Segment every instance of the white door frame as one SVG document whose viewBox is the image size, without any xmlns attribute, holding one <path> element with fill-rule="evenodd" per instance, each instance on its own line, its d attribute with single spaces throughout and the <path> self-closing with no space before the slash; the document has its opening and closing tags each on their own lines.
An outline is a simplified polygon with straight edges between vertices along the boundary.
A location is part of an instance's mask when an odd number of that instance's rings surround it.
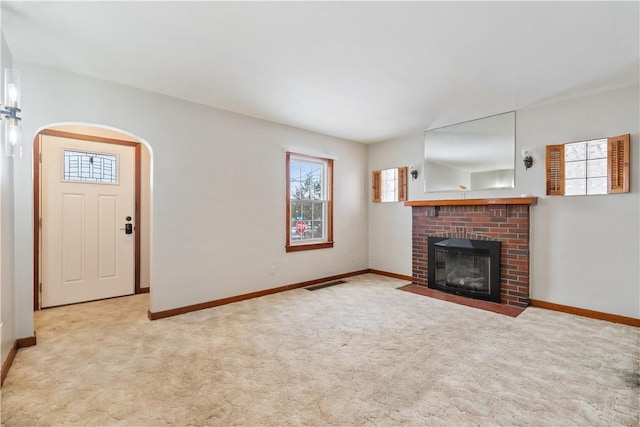
<svg viewBox="0 0 640 427">
<path fill-rule="evenodd" d="M 34 162 L 33 168 L 34 172 L 34 283 L 34 310 L 40 309 L 41 277 L 40 271 L 41 263 L 41 235 L 40 231 L 41 219 L 41 190 L 40 186 L 41 166 L 41 140 L 40 136 L 45 135 L 89 141 L 130 146 L 135 148 L 135 172 L 134 195 L 135 201 L 134 226 L 136 231 L 134 235 L 135 256 L 134 265 L 134 294 L 149 292 L 149 288 L 140 289 L 140 239 L 141 175 L 141 143 L 116 139 L 48 129 L 44 129 L 36 135 L 33 146 L 34 154 L 33 158 Z"/>
</svg>

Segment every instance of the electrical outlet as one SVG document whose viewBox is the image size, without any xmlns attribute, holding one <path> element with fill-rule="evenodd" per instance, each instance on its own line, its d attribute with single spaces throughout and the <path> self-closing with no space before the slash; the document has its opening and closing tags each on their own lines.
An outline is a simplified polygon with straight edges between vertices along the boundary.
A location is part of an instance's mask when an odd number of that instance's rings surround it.
<svg viewBox="0 0 640 427">
<path fill-rule="evenodd" d="M 355 262 L 355 256 L 354 254 L 350 254 L 350 262 L 353 263 Z"/>
<path fill-rule="evenodd" d="M 275 275 L 276 271 L 276 267 L 275 265 L 271 265 L 269 270 L 269 274 L 271 275 Z"/>
</svg>

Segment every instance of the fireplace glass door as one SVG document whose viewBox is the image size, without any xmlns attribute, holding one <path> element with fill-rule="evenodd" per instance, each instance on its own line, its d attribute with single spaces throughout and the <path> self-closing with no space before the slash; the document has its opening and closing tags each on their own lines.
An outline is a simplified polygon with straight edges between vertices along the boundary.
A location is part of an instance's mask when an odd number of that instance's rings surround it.
<svg viewBox="0 0 640 427">
<path fill-rule="evenodd" d="M 489 295 L 490 291 L 489 285 L 491 281 L 490 268 L 490 258 L 488 252 L 485 254 L 470 254 L 459 251 L 443 250 L 436 248 L 435 253 L 435 283 L 442 287 L 448 287 L 460 289 L 476 294 Z"/>
<path fill-rule="evenodd" d="M 500 302 L 500 242 L 451 238 L 429 237 L 428 246 L 428 287 L 463 296 L 496 302 Z"/>
</svg>

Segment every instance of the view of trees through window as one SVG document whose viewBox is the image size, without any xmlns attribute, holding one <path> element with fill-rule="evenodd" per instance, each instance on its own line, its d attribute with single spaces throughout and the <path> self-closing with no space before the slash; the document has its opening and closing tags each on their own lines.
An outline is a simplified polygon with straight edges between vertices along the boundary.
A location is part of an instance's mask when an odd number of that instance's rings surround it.
<svg viewBox="0 0 640 427">
<path fill-rule="evenodd" d="M 292 158 L 290 162 L 290 208 L 291 240 L 315 240 L 324 238 L 324 229 L 325 207 L 326 200 L 324 188 L 325 163 L 321 161 L 315 161 L 296 158 Z"/>
</svg>

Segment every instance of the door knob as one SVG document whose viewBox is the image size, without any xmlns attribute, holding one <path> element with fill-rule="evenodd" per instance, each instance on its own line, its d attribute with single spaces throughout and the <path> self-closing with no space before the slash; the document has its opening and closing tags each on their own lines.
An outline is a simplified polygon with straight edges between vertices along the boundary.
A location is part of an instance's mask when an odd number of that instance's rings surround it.
<svg viewBox="0 0 640 427">
<path fill-rule="evenodd" d="M 126 226 L 125 227 L 120 229 L 125 231 L 125 234 L 132 234 L 133 232 L 133 224 L 128 223 L 124 225 Z"/>
</svg>

